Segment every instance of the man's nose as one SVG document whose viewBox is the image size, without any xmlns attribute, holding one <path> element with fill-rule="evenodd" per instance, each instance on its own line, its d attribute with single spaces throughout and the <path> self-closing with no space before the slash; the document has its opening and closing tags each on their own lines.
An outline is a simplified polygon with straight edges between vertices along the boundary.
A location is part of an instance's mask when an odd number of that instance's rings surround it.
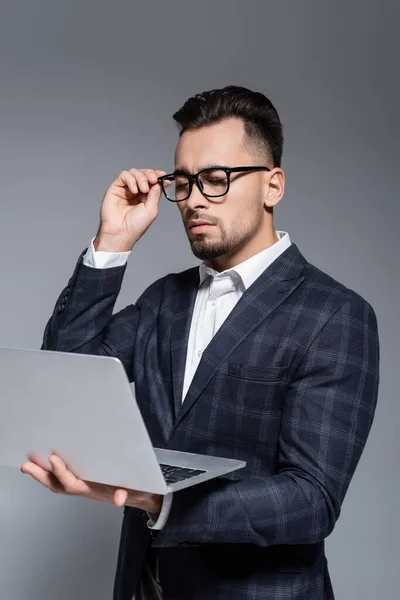
<svg viewBox="0 0 400 600">
<path fill-rule="evenodd" d="M 209 201 L 200 191 L 195 182 L 192 187 L 191 193 L 185 204 L 186 204 L 187 208 L 193 211 L 202 208 L 207 208 L 209 205 Z"/>
</svg>

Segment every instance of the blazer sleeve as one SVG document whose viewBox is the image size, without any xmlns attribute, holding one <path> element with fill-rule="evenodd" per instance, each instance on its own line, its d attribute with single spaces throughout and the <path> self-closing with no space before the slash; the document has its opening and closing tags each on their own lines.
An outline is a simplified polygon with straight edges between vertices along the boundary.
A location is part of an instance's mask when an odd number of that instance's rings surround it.
<svg viewBox="0 0 400 600">
<path fill-rule="evenodd" d="M 144 292 L 135 304 L 129 305 L 113 315 L 113 311 L 121 286 L 127 265 L 104 268 L 93 268 L 84 264 L 83 259 L 86 253 L 86 248 L 80 256 L 72 276 L 57 300 L 52 314 L 45 328 L 41 349 L 118 357 L 123 364 L 131 382 L 133 377 L 132 368 L 136 334 L 141 308 L 145 298 L 155 309 L 148 314 L 155 312 L 160 302 L 160 293 L 163 286 L 163 280 L 156 281 Z"/>
<path fill-rule="evenodd" d="M 330 534 L 340 513 L 341 505 L 365 445 L 372 423 L 377 401 L 379 377 L 379 346 L 376 316 L 372 308 L 364 299 L 356 295 L 341 305 L 313 337 L 297 368 L 289 387 L 282 417 L 279 441 L 279 456 L 276 474 L 264 477 L 243 476 L 238 482 L 220 478 L 176 492 L 167 524 L 158 539 L 161 545 L 186 545 L 206 543 L 252 543 L 262 546 L 281 544 L 311 544 L 322 540 Z"/>
</svg>

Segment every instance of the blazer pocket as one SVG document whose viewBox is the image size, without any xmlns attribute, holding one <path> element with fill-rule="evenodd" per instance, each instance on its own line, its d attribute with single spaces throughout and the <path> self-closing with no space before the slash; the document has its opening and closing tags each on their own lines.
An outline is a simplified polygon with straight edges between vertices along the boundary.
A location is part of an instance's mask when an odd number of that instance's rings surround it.
<svg viewBox="0 0 400 600">
<path fill-rule="evenodd" d="M 288 367 L 284 366 L 277 366 L 257 367 L 239 363 L 229 362 L 228 365 L 228 375 L 240 379 L 263 382 L 280 382 L 284 380 L 288 372 Z"/>
</svg>

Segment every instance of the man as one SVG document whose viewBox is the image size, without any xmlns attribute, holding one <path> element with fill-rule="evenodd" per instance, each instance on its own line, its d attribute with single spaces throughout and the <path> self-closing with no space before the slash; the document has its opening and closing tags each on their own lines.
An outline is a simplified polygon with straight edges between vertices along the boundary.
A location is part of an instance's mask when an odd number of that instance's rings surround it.
<svg viewBox="0 0 400 600">
<path fill-rule="evenodd" d="M 109 187 L 102 202 L 100 229 L 88 249 L 83 252 L 68 284 L 58 300 L 44 335 L 43 349 L 117 356 L 123 363 L 130 380 L 134 381 L 138 403 L 154 446 L 247 460 L 246 468 L 164 497 L 78 481 L 58 457 L 51 457 L 52 474 L 29 462 L 21 467 L 49 489 L 125 505 L 114 593 L 116 600 L 136 598 L 193 599 L 333 599 L 323 542 L 334 528 L 346 492 L 366 442 L 376 407 L 379 378 L 379 344 L 375 312 L 366 300 L 308 262 L 286 232 L 273 229 L 273 209 L 284 195 L 284 173 L 281 167 L 283 139 L 281 122 L 273 105 L 264 95 L 239 87 L 232 86 L 191 97 L 174 116 L 181 127 L 173 174 L 151 169 L 124 170 Z M 112 315 L 130 252 L 157 216 L 161 192 L 177 204 L 194 255 L 204 261 L 200 267 L 164 277 L 152 284 L 135 303 Z M 140 256 L 134 252 L 132 259 L 140 270 Z"/>
</svg>

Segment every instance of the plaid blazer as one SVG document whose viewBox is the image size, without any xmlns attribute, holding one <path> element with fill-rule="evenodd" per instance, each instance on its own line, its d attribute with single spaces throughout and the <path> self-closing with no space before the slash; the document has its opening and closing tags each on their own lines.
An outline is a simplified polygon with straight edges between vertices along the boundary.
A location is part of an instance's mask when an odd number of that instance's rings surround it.
<svg viewBox="0 0 400 600">
<path fill-rule="evenodd" d="M 246 468 L 175 493 L 169 519 L 164 529 L 157 533 L 147 528 L 147 513 L 130 507 L 124 511 L 113 599 L 130 600 L 136 587 L 148 546 L 159 548 L 159 573 L 165 599 L 273 600 L 317 600 L 334 598 L 324 551 L 324 539 L 332 532 L 344 498 L 369 434 L 376 406 L 379 380 L 379 348 L 377 322 L 373 308 L 366 300 L 308 262 L 293 242 L 245 292 L 204 352 L 183 404 L 181 400 L 190 322 L 199 281 L 198 267 L 166 276 L 152 284 L 135 303 L 114 314 L 113 310 L 126 267 L 96 269 L 84 266 L 82 252 L 70 281 L 59 297 L 44 333 L 43 349 L 115 356 L 122 360 L 130 381 L 134 381 L 138 403 L 154 446 L 197 453 L 218 455 L 247 461 Z"/>
</svg>

